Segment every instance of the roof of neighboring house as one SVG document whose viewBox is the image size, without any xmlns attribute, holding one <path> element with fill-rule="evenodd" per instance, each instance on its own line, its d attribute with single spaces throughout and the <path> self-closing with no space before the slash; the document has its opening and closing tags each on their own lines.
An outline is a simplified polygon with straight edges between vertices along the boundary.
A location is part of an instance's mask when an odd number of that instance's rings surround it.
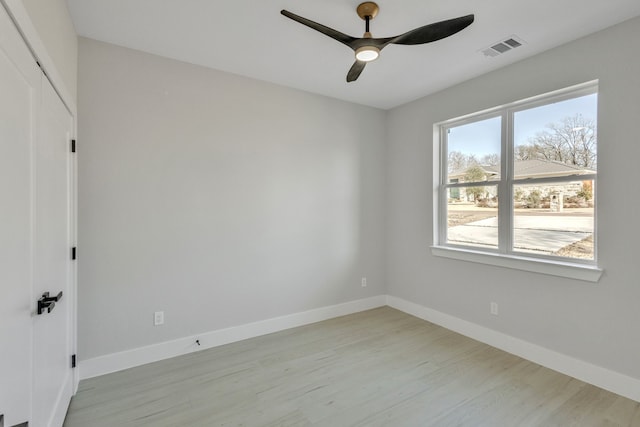
<svg viewBox="0 0 640 427">
<path fill-rule="evenodd" d="M 556 177 L 575 175 L 594 174 L 596 171 L 558 162 L 538 159 L 531 160 L 522 160 L 514 162 L 514 178 L 518 179 L 531 178 Z M 488 176 L 488 180 L 495 180 L 500 178 L 500 165 L 479 165 Z M 464 178 L 469 167 L 449 174 L 449 178 Z"/>
</svg>

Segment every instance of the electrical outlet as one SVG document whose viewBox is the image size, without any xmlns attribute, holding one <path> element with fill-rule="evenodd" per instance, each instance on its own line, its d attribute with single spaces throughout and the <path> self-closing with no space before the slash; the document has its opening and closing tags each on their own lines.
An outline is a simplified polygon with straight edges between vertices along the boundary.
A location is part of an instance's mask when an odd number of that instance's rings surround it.
<svg viewBox="0 0 640 427">
<path fill-rule="evenodd" d="M 498 311 L 498 304 L 495 302 L 491 302 L 490 305 L 490 313 L 497 316 L 499 314 Z"/>
<path fill-rule="evenodd" d="M 164 325 L 164 312 L 162 311 L 156 311 L 158 312 L 154 312 L 154 326 Z"/>
<path fill-rule="evenodd" d="M 367 285 L 367 279 L 366 277 L 362 277 L 361 281 L 361 285 L 362 287 L 366 287 Z"/>
</svg>

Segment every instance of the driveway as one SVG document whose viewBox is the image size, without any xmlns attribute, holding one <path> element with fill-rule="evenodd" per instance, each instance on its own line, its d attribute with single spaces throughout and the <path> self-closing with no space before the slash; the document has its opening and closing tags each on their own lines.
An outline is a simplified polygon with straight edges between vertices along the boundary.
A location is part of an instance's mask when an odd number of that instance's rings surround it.
<svg viewBox="0 0 640 427">
<path fill-rule="evenodd" d="M 514 216 L 514 249 L 525 252 L 552 254 L 564 247 L 590 236 L 593 232 L 593 218 L 582 216 Z M 452 243 L 481 246 L 497 247 L 498 241 L 498 223 L 497 216 L 449 228 L 448 233 L 448 241 Z"/>
</svg>

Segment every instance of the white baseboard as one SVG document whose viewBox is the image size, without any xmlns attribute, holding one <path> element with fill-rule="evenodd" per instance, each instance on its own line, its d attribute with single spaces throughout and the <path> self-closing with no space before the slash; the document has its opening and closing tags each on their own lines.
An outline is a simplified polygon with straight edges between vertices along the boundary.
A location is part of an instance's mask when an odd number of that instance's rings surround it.
<svg viewBox="0 0 640 427">
<path fill-rule="evenodd" d="M 640 380 L 548 349 L 496 331 L 432 309 L 392 296 L 387 296 L 387 305 L 404 312 L 505 351 L 559 372 L 633 400 L 640 402 Z"/>
<path fill-rule="evenodd" d="M 80 361 L 79 365 L 80 379 L 86 379 L 181 355 L 259 336 L 362 311 L 386 305 L 386 299 L 384 295 L 373 297 L 315 309 L 228 328 L 209 332 L 151 345 Z M 200 346 L 194 344 L 197 338 L 200 342 Z"/>
</svg>

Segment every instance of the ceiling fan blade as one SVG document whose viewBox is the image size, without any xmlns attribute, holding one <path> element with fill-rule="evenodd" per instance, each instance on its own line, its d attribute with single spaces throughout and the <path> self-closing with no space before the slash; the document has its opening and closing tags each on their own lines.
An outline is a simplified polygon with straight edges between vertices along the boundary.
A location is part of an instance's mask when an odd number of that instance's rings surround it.
<svg viewBox="0 0 640 427">
<path fill-rule="evenodd" d="M 407 32 L 391 39 L 389 43 L 404 45 L 414 45 L 427 43 L 439 40 L 450 36 L 462 30 L 471 24 L 474 20 L 474 14 L 469 15 L 426 25 Z"/>
<path fill-rule="evenodd" d="M 338 31 L 290 12 L 286 10 L 281 10 L 281 14 L 291 19 L 309 27 L 334 39 L 350 47 L 350 44 L 354 41 L 358 39 Z"/>
<path fill-rule="evenodd" d="M 366 64 L 366 62 L 356 60 L 348 72 L 346 80 L 348 82 L 356 81 L 364 69 Z"/>
</svg>

